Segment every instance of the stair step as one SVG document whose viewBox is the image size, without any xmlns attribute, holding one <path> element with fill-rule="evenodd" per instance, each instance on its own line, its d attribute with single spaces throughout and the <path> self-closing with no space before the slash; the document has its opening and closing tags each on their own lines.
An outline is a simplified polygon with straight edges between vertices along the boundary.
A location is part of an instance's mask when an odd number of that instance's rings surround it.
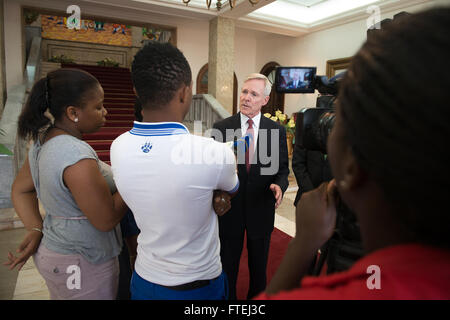
<svg viewBox="0 0 450 320">
<path fill-rule="evenodd" d="M 101 152 L 97 152 L 97 154 L 100 160 L 105 161 L 110 161 L 110 152 L 108 151 L 99 151 Z"/>
<path fill-rule="evenodd" d="M 128 127 L 104 127 L 97 131 L 98 132 L 83 135 L 83 140 L 113 140 L 123 133 L 130 130 L 132 128 Z"/>
<path fill-rule="evenodd" d="M 116 88 L 107 88 L 105 89 L 104 87 L 104 91 L 107 92 L 117 93 L 118 92 L 130 93 L 134 94 L 133 90 L 128 89 Z"/>
<path fill-rule="evenodd" d="M 107 122 L 111 120 L 121 120 L 134 121 L 135 118 L 134 113 L 132 114 L 107 114 L 106 117 Z"/>
<path fill-rule="evenodd" d="M 133 109 L 134 111 L 134 103 L 130 103 L 118 102 L 120 103 L 112 102 L 106 102 L 105 104 L 104 102 L 104 107 L 109 110 L 109 108 L 114 109 L 118 109 L 116 108 L 123 109 Z"/>
<path fill-rule="evenodd" d="M 115 81 L 111 79 L 101 78 L 96 77 L 96 78 L 102 85 L 115 85 L 128 86 L 132 86 L 131 78 L 130 80 L 121 81 L 123 80 L 117 80 Z"/>
<path fill-rule="evenodd" d="M 129 72 L 127 73 L 123 72 L 119 73 L 103 72 L 94 71 L 93 74 L 94 74 L 99 77 L 102 78 L 114 80 L 118 80 L 125 79 L 131 80 L 131 73 Z M 114 78 L 114 76 L 120 76 L 120 78 Z"/>
<path fill-rule="evenodd" d="M 63 69 L 64 68 L 76 68 L 84 70 L 91 70 L 101 72 L 122 73 L 130 73 L 130 71 L 128 68 L 116 67 L 107 67 L 91 65 L 75 64 L 62 64 Z"/>
<path fill-rule="evenodd" d="M 118 107 L 110 108 L 104 107 L 106 108 L 108 113 L 107 116 L 110 115 L 115 114 L 124 115 L 128 115 L 133 114 L 134 116 L 134 109 L 132 108 L 122 108 Z"/>
<path fill-rule="evenodd" d="M 135 99 L 136 97 L 134 93 L 132 92 L 105 92 L 105 97 L 106 95 L 110 98 L 130 98 Z"/>
<path fill-rule="evenodd" d="M 123 84 L 105 83 L 101 83 L 103 88 L 110 89 L 116 88 L 123 89 L 133 90 L 133 88 L 132 84 Z"/>
<path fill-rule="evenodd" d="M 110 120 L 105 123 L 104 127 L 126 127 L 131 128 L 133 125 L 133 121 L 127 120 Z"/>
<path fill-rule="evenodd" d="M 112 78 L 114 77 L 104 76 L 97 76 L 96 78 L 98 79 L 100 83 L 123 84 L 128 84 L 128 85 L 132 82 L 131 78 L 128 78 L 121 76 L 117 79 Z"/>
<path fill-rule="evenodd" d="M 109 151 L 113 140 L 106 140 L 92 141 L 86 140 L 86 141 L 94 150 L 99 151 Z"/>
<path fill-rule="evenodd" d="M 132 103 L 134 104 L 136 100 L 133 96 L 133 98 L 115 98 L 105 97 L 104 102 L 107 103 Z"/>
</svg>

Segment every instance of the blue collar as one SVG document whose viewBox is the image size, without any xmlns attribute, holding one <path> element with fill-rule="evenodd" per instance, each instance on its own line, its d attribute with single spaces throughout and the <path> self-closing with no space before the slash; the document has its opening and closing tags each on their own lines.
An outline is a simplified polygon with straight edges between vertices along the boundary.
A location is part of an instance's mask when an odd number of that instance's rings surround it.
<svg viewBox="0 0 450 320">
<path fill-rule="evenodd" d="M 177 122 L 158 122 L 154 123 L 142 122 L 134 121 L 134 126 L 129 132 L 134 135 L 143 136 L 163 136 L 185 134 L 189 134 L 189 130 L 182 124 Z"/>
</svg>

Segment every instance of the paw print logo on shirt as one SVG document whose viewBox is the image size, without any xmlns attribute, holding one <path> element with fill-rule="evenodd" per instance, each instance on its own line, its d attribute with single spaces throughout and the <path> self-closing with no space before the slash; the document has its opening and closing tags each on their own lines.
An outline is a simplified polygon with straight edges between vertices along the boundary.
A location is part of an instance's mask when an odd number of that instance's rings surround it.
<svg viewBox="0 0 450 320">
<path fill-rule="evenodd" d="M 152 144 L 150 142 L 146 142 L 145 144 L 141 146 L 141 150 L 145 153 L 148 153 L 152 148 Z"/>
</svg>

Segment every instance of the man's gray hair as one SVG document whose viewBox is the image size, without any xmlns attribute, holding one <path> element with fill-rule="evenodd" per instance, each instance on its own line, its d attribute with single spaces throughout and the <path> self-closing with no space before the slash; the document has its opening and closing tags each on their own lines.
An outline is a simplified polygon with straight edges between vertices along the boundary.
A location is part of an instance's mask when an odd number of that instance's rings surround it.
<svg viewBox="0 0 450 320">
<path fill-rule="evenodd" d="M 244 82 L 255 79 L 259 79 L 264 80 L 265 84 L 264 93 L 265 96 L 269 96 L 271 91 L 272 85 L 266 76 L 262 74 L 258 73 L 253 73 L 249 75 L 248 76 Z"/>
</svg>

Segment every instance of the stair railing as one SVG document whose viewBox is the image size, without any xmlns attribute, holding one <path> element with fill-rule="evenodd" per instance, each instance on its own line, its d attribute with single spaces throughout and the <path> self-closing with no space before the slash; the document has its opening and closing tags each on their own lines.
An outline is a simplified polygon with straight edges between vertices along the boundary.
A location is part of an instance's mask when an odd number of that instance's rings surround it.
<svg viewBox="0 0 450 320">
<path fill-rule="evenodd" d="M 230 112 L 225 109 L 212 95 L 208 94 L 197 94 L 193 96 L 190 109 L 188 113 L 185 118 L 185 122 L 193 123 L 197 121 L 201 121 L 202 127 L 202 132 L 211 128 L 215 122 L 226 118 L 231 116 Z"/>
<path fill-rule="evenodd" d="M 18 118 L 27 99 L 33 85 L 39 79 L 40 75 L 41 45 L 41 37 L 34 37 L 31 46 L 29 54 L 25 68 L 22 82 L 8 90 L 7 94 L 7 98 L 2 116 L 0 120 L 0 128 L 4 133 L 0 138 L 0 142 L 13 152 L 13 156 L 5 155 L 0 155 L 0 208 L 13 207 L 10 198 L 11 186 L 15 176 L 25 160 L 27 151 L 27 142 L 17 136 L 17 126 Z"/>
</svg>

